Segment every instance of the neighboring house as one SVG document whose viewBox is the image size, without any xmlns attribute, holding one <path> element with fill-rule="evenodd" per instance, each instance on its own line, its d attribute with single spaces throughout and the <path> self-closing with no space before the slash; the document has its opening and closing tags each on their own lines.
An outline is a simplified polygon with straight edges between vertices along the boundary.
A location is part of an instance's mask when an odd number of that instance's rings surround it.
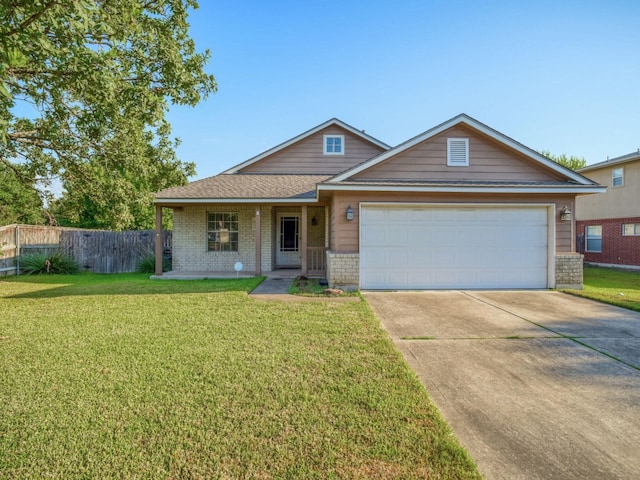
<svg viewBox="0 0 640 480">
<path fill-rule="evenodd" d="M 582 256 L 575 250 L 575 220 L 567 213 L 561 220 L 561 209 L 574 210 L 575 195 L 602 192 L 606 189 L 585 177 L 558 164 L 463 113 L 395 147 L 390 146 L 334 118 L 216 176 L 156 193 L 157 226 L 161 227 L 162 207 L 173 208 L 173 272 L 233 272 L 235 263 L 242 262 L 246 271 L 261 274 L 290 267 L 306 275 L 326 276 L 329 284 L 370 289 L 532 288 L 547 288 L 582 285 Z"/>
<path fill-rule="evenodd" d="M 598 264 L 615 265 L 640 266 L 640 149 L 635 152 L 582 168 L 578 171 L 599 183 L 608 187 L 604 195 L 578 197 L 576 207 L 577 230 L 579 251 L 584 252 L 585 261 Z"/>
</svg>

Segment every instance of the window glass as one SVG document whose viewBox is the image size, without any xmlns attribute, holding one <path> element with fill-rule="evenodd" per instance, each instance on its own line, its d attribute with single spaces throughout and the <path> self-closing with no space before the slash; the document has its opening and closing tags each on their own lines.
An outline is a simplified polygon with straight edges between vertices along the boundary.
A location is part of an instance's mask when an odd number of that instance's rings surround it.
<svg viewBox="0 0 640 480">
<path fill-rule="evenodd" d="M 238 213 L 210 212 L 207 215 L 207 245 L 208 251 L 238 251 Z"/>
<path fill-rule="evenodd" d="M 623 236 L 633 236 L 640 235 L 640 223 L 635 223 L 637 224 L 630 223 L 632 224 L 623 224 L 622 228 L 622 232 Z"/>
<path fill-rule="evenodd" d="M 623 184 L 623 168 L 617 168 L 612 171 L 612 186 L 622 186 Z"/>
<path fill-rule="evenodd" d="M 586 251 L 591 252 L 602 252 L 602 226 L 586 226 Z"/>
<path fill-rule="evenodd" d="M 344 136 L 340 135 L 324 135 L 324 154 L 335 155 L 342 155 L 344 151 L 343 148 L 344 140 Z"/>
</svg>

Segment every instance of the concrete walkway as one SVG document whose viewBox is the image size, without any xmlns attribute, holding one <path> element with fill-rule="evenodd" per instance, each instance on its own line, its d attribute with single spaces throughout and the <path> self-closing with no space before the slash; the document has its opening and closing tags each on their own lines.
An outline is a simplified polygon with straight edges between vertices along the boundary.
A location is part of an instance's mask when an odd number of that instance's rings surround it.
<svg viewBox="0 0 640 480">
<path fill-rule="evenodd" d="M 640 479 L 640 313 L 614 307 L 552 291 L 533 291 L 469 292 L 415 292 L 365 293 L 365 297 L 403 355 L 428 390 L 431 397 L 453 429 L 459 440 L 477 462 L 480 472 L 488 479 Z"/>
<path fill-rule="evenodd" d="M 272 295 L 289 295 L 288 290 L 295 278 L 277 277 L 268 277 L 250 293 L 251 296 Z"/>
<path fill-rule="evenodd" d="M 337 297 L 333 296 L 307 296 L 293 295 L 288 293 L 289 288 L 292 284 L 295 278 L 277 277 L 271 277 L 269 276 L 257 287 L 248 295 L 254 299 L 267 301 L 302 302 L 319 302 L 361 302 L 360 297 L 354 296 Z"/>
</svg>

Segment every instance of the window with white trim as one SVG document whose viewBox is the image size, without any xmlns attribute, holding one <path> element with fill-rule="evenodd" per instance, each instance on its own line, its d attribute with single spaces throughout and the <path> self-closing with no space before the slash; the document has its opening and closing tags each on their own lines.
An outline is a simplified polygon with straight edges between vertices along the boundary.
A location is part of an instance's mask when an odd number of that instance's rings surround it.
<svg viewBox="0 0 640 480">
<path fill-rule="evenodd" d="M 469 138 L 447 138 L 447 166 L 469 166 Z"/>
<path fill-rule="evenodd" d="M 596 226 L 586 226 L 586 230 L 585 234 L 586 242 L 585 250 L 588 252 L 602 252 L 602 227 L 599 225 Z"/>
<path fill-rule="evenodd" d="M 238 212 L 207 212 L 207 247 L 208 251 L 223 251 L 238 252 Z"/>
<path fill-rule="evenodd" d="M 624 169 L 622 168 L 617 168 L 612 170 L 612 186 L 615 187 L 619 187 L 624 185 Z"/>
<path fill-rule="evenodd" d="M 640 236 L 640 223 L 629 223 L 627 224 L 623 224 L 622 227 L 622 235 L 625 236 Z"/>
<path fill-rule="evenodd" d="M 324 155 L 344 155 L 344 135 L 324 135 L 323 152 Z"/>
</svg>

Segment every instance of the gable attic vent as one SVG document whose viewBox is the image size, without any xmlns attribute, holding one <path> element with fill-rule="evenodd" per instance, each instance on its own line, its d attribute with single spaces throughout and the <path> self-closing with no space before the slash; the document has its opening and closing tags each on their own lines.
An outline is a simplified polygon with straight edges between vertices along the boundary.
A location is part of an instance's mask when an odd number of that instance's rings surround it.
<svg viewBox="0 0 640 480">
<path fill-rule="evenodd" d="M 469 166 L 469 138 L 447 138 L 447 166 Z"/>
</svg>

